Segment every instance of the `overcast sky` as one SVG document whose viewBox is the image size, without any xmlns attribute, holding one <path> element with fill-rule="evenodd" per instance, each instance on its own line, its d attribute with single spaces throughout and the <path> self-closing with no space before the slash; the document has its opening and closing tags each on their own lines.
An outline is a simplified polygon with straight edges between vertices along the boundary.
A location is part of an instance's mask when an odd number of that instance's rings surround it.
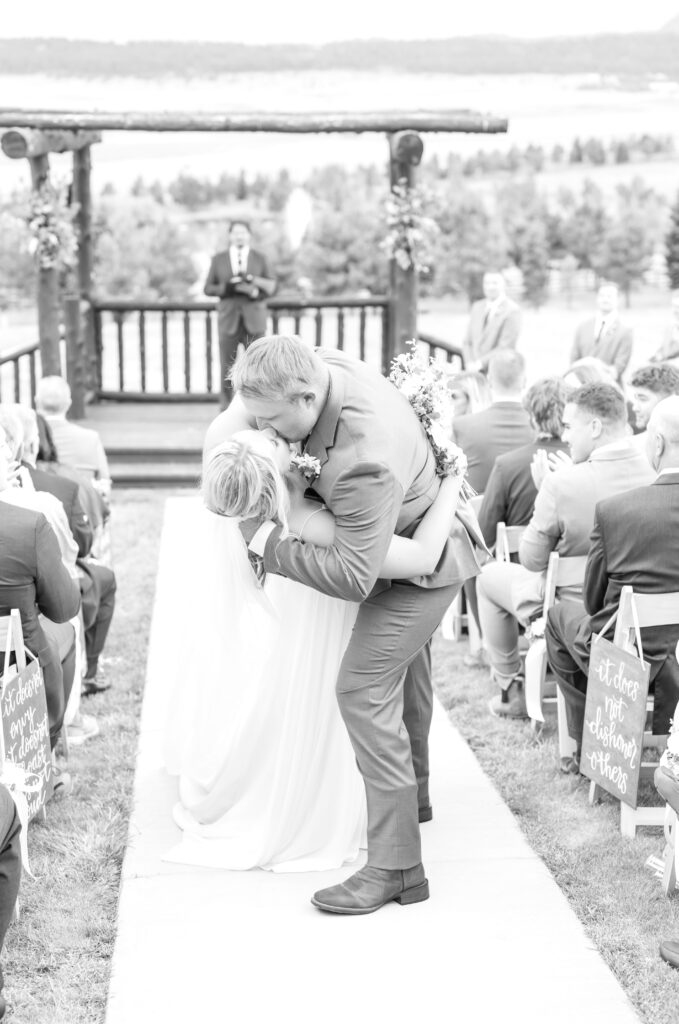
<svg viewBox="0 0 679 1024">
<path fill-rule="evenodd" d="M 324 0 L 191 0 L 187 3 L 154 4 L 146 0 L 117 0 L 111 5 L 91 0 L 35 0 L 31 3 L 5 0 L 0 25 L 0 38 L 47 36 L 104 40 L 204 40 L 261 43 L 297 41 L 315 43 L 341 39 L 390 38 L 406 39 L 445 38 L 463 35 L 496 34 L 537 37 L 635 31 L 654 31 L 679 13 L 679 0 L 647 0 L 643 3 L 613 4 L 612 0 L 568 0 L 564 3 L 552 3 L 547 0 L 478 0 L 471 4 L 441 0 L 391 0 L 344 0 L 336 5 Z"/>
</svg>

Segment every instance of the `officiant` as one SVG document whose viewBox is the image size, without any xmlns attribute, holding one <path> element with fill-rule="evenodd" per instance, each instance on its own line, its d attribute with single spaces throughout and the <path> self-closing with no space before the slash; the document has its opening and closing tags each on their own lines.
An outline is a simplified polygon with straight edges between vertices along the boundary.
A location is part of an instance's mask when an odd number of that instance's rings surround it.
<svg viewBox="0 0 679 1024">
<path fill-rule="evenodd" d="M 249 223 L 242 220 L 233 220 L 229 226 L 229 248 L 217 253 L 212 259 L 204 289 L 205 295 L 218 297 L 218 326 L 220 361 L 220 406 L 223 411 L 231 401 L 231 388 L 227 378 L 241 344 L 246 347 L 266 332 L 266 301 L 276 290 L 276 280 L 269 272 L 264 254 L 250 247 L 251 235 Z"/>
</svg>

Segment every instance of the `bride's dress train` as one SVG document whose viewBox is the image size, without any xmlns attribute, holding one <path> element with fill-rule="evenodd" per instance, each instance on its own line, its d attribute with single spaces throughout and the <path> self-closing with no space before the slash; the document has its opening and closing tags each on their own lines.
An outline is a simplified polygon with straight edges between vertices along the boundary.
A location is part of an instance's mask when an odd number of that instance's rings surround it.
<svg viewBox="0 0 679 1024">
<path fill-rule="evenodd" d="M 163 858 L 183 863 L 235 869 L 261 867 L 276 871 L 328 870 L 356 858 L 365 840 L 365 792 L 333 692 L 338 668 L 353 627 L 357 608 L 280 577 L 268 576 L 264 591 L 256 584 L 236 521 L 209 513 L 198 499 L 177 499 L 167 522 L 174 565 L 160 582 L 154 629 L 159 629 L 158 616 L 169 615 L 165 669 L 168 679 L 168 712 L 164 742 L 167 770 L 179 776 L 179 798 L 173 814 L 182 832 L 182 841 Z"/>
</svg>

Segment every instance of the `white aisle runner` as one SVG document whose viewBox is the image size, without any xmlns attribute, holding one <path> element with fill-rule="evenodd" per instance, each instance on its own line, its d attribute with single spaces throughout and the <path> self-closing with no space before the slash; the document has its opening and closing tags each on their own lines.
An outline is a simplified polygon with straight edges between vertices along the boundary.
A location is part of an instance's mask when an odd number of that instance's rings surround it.
<svg viewBox="0 0 679 1024">
<path fill-rule="evenodd" d="M 547 869 L 528 846 L 515 821 L 465 743 L 437 704 L 431 738 L 431 791 L 435 820 L 423 826 L 424 861 L 430 882 L 431 900 L 407 908 L 392 904 L 365 918 L 321 914 L 308 901 L 315 890 L 345 878 L 348 870 L 310 874 L 217 871 L 164 863 L 160 858 L 180 837 L 170 815 L 177 784 L 163 770 L 160 752 L 164 680 L 153 669 L 153 645 L 172 646 L 172 636 L 161 636 L 158 626 L 161 597 L 156 599 L 129 843 L 124 862 L 118 924 L 106 1024 L 256 1024 L 283 1020 L 304 1024 L 404 1024 L 457 1021 L 577 1024 L 639 1024 L 635 1011 L 581 927 Z M 168 500 L 160 552 L 159 592 L 165 572 L 171 574 L 174 548 L 181 521 L 181 498 Z"/>
</svg>

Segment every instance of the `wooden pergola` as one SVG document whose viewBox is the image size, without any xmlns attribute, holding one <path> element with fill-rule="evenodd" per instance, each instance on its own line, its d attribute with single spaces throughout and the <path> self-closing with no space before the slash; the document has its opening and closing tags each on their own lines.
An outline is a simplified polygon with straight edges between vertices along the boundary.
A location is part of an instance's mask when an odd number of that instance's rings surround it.
<svg viewBox="0 0 679 1024">
<path fill-rule="evenodd" d="M 391 186 L 402 180 L 412 187 L 423 153 L 422 133 L 505 133 L 508 126 L 508 119 L 466 110 L 360 113 L 238 113 L 224 114 L 169 112 L 149 113 L 113 113 L 78 111 L 41 111 L 0 108 L 0 129 L 6 129 L 0 139 L 1 150 L 12 159 L 29 159 L 33 186 L 37 190 L 49 177 L 49 153 L 73 152 L 73 177 L 72 200 L 77 203 L 78 254 L 77 293 L 63 304 L 67 338 L 67 370 L 74 397 L 74 416 L 83 416 L 84 397 L 94 360 L 94 342 L 90 304 L 92 295 L 91 196 L 91 145 L 100 142 L 102 131 L 171 132 L 240 132 L 299 134 L 356 133 L 385 133 L 388 141 Z M 403 350 L 406 342 L 417 335 L 417 276 L 413 268 L 403 269 L 392 259 L 390 270 L 391 326 L 390 348 L 393 355 Z M 57 270 L 40 269 L 38 305 L 42 373 L 59 372 L 59 331 L 60 317 Z"/>
</svg>

